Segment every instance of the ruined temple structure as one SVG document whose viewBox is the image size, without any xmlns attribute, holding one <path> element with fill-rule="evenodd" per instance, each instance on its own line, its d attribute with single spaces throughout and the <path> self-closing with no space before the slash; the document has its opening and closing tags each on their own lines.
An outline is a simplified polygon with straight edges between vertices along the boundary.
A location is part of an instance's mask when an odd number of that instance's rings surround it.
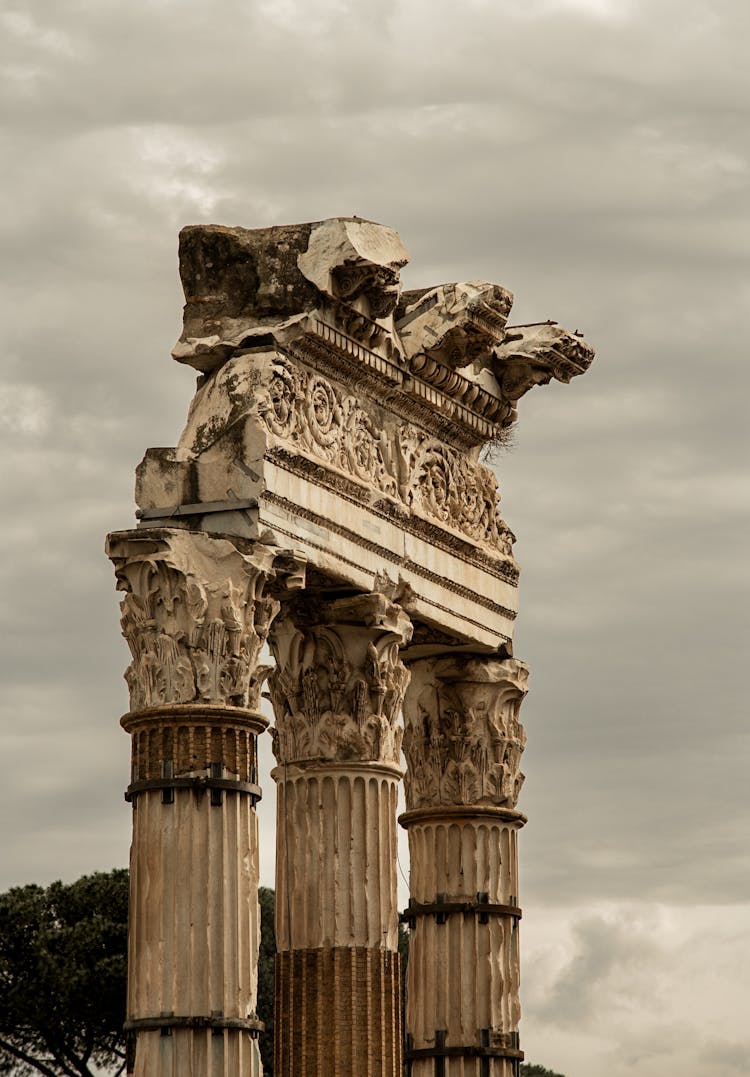
<svg viewBox="0 0 750 1077">
<path fill-rule="evenodd" d="M 584 373 L 594 355 L 586 343 L 553 322 L 509 326 L 512 295 L 500 285 L 472 281 L 401 292 L 399 275 L 408 255 L 394 230 L 356 217 L 258 229 L 194 225 L 180 235 L 180 270 L 186 298 L 183 332 L 172 355 L 200 373 L 180 444 L 148 450 L 136 473 L 137 526 L 107 538 L 122 599 L 122 629 L 133 659 L 126 673 L 131 708 L 121 721 L 132 740 L 131 922 L 128 1004 L 128 1071 L 142 1077 L 258 1077 L 256 996 L 258 937 L 257 739 L 269 724 L 259 708 L 263 693 L 272 701 L 277 809 L 275 1077 L 401 1077 L 404 1064 L 412 1077 L 514 1077 L 520 1064 L 517 835 L 525 820 L 518 807 L 525 733 L 519 719 L 528 670 L 511 652 L 519 580 L 511 532 L 500 516 L 497 478 L 480 460 L 484 446 L 505 439 L 521 396 L 534 386 Z M 410 898 L 401 915 L 411 928 L 406 1010 L 402 1015 L 396 877 L 397 789 L 404 777 L 410 856 Z"/>
</svg>

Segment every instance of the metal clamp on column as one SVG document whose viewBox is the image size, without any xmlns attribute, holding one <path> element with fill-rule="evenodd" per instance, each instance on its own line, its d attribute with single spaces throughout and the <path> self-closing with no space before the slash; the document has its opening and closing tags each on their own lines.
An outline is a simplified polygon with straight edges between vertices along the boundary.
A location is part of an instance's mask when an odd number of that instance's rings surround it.
<svg viewBox="0 0 750 1077">
<path fill-rule="evenodd" d="M 410 1075 L 414 1061 L 429 1059 L 435 1059 L 435 1077 L 445 1077 L 445 1059 L 451 1057 L 479 1058 L 481 1062 L 481 1077 L 489 1077 L 490 1060 L 494 1058 L 508 1059 L 514 1062 L 517 1067 L 524 1058 L 524 1052 L 519 1048 L 519 1032 L 495 1033 L 495 1037 L 506 1041 L 499 1044 L 491 1045 L 490 1029 L 480 1029 L 480 1044 L 458 1045 L 446 1045 L 447 1030 L 435 1030 L 435 1046 L 414 1049 L 412 1035 L 407 1034 L 404 1056 Z"/>
<path fill-rule="evenodd" d="M 478 892 L 476 901 L 449 901 L 445 893 L 439 893 L 433 903 L 419 903 L 411 899 L 406 910 L 400 914 L 399 920 L 414 929 L 418 917 L 432 915 L 438 924 L 445 924 L 449 915 L 477 915 L 480 923 L 487 924 L 491 917 L 510 917 L 517 921 L 522 917 L 522 910 L 515 903 L 503 904 L 489 902 L 487 892 Z"/>
<path fill-rule="evenodd" d="M 173 1014 L 165 1014 L 151 1017 L 128 1019 L 123 1026 L 126 1033 L 133 1033 L 149 1031 L 160 1031 L 162 1036 L 170 1036 L 174 1028 L 201 1029 L 211 1029 L 214 1034 L 220 1034 L 225 1029 L 249 1032 L 252 1038 L 257 1038 L 265 1029 L 265 1024 L 254 1015 L 244 1018 L 225 1017 L 219 1013 L 208 1016 L 177 1016 Z"/>
<path fill-rule="evenodd" d="M 258 508 L 258 500 L 254 498 L 228 500 L 165 506 L 146 509 L 136 509 L 135 516 L 140 521 L 149 521 L 196 515 L 202 515 Z"/>
<path fill-rule="evenodd" d="M 164 777 L 132 781 L 125 792 L 125 800 L 136 806 L 137 796 L 141 793 L 156 790 L 162 790 L 162 803 L 174 803 L 174 789 L 185 788 L 201 793 L 208 789 L 211 793 L 211 805 L 216 806 L 222 805 L 224 792 L 233 792 L 250 796 L 254 807 L 262 796 L 262 790 L 257 784 L 222 777 L 222 764 L 209 764 L 209 775 L 199 775 L 179 777 L 172 776 L 173 765 L 167 764 L 163 766 Z"/>
</svg>

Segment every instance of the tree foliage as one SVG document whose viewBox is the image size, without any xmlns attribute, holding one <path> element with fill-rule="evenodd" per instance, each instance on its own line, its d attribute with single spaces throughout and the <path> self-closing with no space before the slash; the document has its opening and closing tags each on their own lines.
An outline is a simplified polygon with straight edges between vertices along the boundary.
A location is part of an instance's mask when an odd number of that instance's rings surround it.
<svg viewBox="0 0 750 1077">
<path fill-rule="evenodd" d="M 38 1073 L 48 1077 L 94 1077 L 100 1066 L 120 1075 L 124 1069 L 124 1036 L 122 1032 L 126 1003 L 128 872 L 124 869 L 85 876 L 68 886 L 58 881 L 45 888 L 35 885 L 14 888 L 0 895 L 0 1077 L 18 1077 Z M 257 1013 L 266 1026 L 259 1043 L 265 1077 L 273 1076 L 275 934 L 274 930 L 274 890 L 262 887 L 258 890 L 261 914 Z M 526 1064 L 520 1067 L 521 1077 L 563 1077 L 543 1066 Z M 408 932 L 400 927 L 398 940 L 405 973 L 408 956 Z"/>
<path fill-rule="evenodd" d="M 40 1073 L 48 1077 L 94 1077 L 96 1067 L 113 1067 L 118 1074 L 124 1067 L 123 1023 L 126 1001 L 128 871 L 116 870 L 82 877 L 72 884 L 52 883 L 48 888 L 32 885 L 14 888 L 0 895 L 0 1074 L 22 1075 Z"/>
<path fill-rule="evenodd" d="M 274 1003 L 274 973 L 276 946 L 274 927 L 275 893 L 273 889 L 260 887 L 259 894 L 261 921 L 261 939 L 259 952 L 257 1010 L 258 1016 L 265 1024 L 265 1031 L 260 1035 L 259 1046 L 263 1067 L 264 1077 L 272 1077 L 273 1073 Z"/>
</svg>

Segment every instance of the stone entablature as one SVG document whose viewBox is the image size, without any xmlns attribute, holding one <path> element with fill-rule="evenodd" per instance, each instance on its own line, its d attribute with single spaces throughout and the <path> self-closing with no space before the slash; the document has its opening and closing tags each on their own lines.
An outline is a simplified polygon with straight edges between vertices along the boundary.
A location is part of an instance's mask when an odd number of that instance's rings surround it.
<svg viewBox="0 0 750 1077">
<path fill-rule="evenodd" d="M 266 396 L 258 402 L 258 414 L 271 435 L 278 439 L 278 445 L 271 443 L 268 450 L 282 460 L 299 453 L 336 473 L 344 473 L 363 486 L 368 503 L 377 511 L 392 518 L 411 515 L 485 546 L 500 560 L 511 559 L 513 537 L 499 516 L 499 496 L 497 480 L 491 471 L 413 422 L 388 422 L 388 409 L 361 392 L 357 393 L 277 354 L 272 361 L 273 377 Z"/>
<path fill-rule="evenodd" d="M 374 591 L 376 575 L 388 574 L 408 615 L 451 635 L 454 645 L 509 652 L 517 606 L 518 569 L 512 554 L 513 536 L 500 516 L 497 479 L 478 457 L 483 444 L 504 439 L 521 395 L 552 378 L 566 381 L 587 368 L 593 353 L 579 337 L 550 322 L 529 326 L 507 326 L 513 296 L 501 286 L 478 281 L 399 293 L 399 274 L 408 256 L 393 230 L 364 220 L 339 218 L 310 224 L 253 230 L 194 225 L 181 233 L 181 274 L 186 297 L 184 330 L 173 355 L 202 372 L 186 426 L 177 448 L 150 450 L 139 469 L 136 496 L 143 524 L 166 523 L 296 548 L 333 581 L 362 592 Z"/>
<path fill-rule="evenodd" d="M 152 495 L 194 497 L 207 502 L 228 498 L 230 488 L 235 497 L 258 492 L 243 466 L 261 456 L 282 468 L 362 503 L 367 509 L 387 519 L 419 527 L 428 539 L 439 529 L 471 546 L 486 547 L 485 560 L 493 559 L 506 579 L 514 583 L 518 575 L 512 560 L 513 537 L 499 515 L 499 495 L 496 475 L 476 460 L 476 453 L 467 453 L 444 442 L 434 428 L 398 418 L 398 399 L 389 399 L 387 405 L 353 378 L 345 385 L 345 371 L 338 370 L 338 380 L 324 375 L 301 359 L 293 359 L 279 351 L 256 352 L 229 360 L 196 395 L 185 432 L 174 455 L 157 449 L 142 465 L 139 500 L 147 501 L 147 483 L 152 483 Z M 158 471 L 167 471 L 175 487 L 168 490 Z"/>
</svg>

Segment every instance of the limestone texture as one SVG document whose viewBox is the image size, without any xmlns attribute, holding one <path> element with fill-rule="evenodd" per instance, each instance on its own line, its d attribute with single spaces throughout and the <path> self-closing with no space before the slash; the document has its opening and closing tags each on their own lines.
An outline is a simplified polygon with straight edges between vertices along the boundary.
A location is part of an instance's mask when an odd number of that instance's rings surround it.
<svg viewBox="0 0 750 1077">
<path fill-rule="evenodd" d="M 523 779 L 519 764 L 526 737 L 518 715 L 527 687 L 528 669 L 516 660 L 458 656 L 423 658 L 410 664 L 411 681 L 405 699 L 406 811 L 400 821 L 408 829 L 410 857 L 410 902 L 405 914 L 411 930 L 406 1012 L 407 1054 L 414 1077 L 432 1077 L 442 1049 L 453 1053 L 444 1057 L 446 1077 L 514 1077 L 522 1054 L 519 1043 L 520 987 L 517 832 L 526 819 L 515 807 Z"/>
<path fill-rule="evenodd" d="M 158 528 L 110 534 L 107 546 L 122 592 L 122 629 L 133 658 L 126 674 L 132 708 L 121 721 L 132 742 L 131 781 L 126 795 L 133 807 L 130 882 L 128 988 L 128 1071 L 139 1077 L 261 1075 L 255 1010 L 259 937 L 257 799 L 257 736 L 268 724 L 257 708 L 260 686 L 259 654 L 278 603 L 263 592 L 274 563 L 274 550 L 178 529 Z"/>
<path fill-rule="evenodd" d="M 329 601 L 308 599 L 290 603 L 275 622 L 268 641 L 277 664 L 270 683 L 275 716 L 274 744 L 277 790 L 276 917 L 277 956 L 275 1069 L 284 1074 L 307 1075 L 351 1072 L 371 1077 L 401 1073 L 400 957 L 398 953 L 396 808 L 401 736 L 398 719 L 409 675 L 400 658 L 400 649 L 411 637 L 411 623 L 401 610 L 379 593 Z M 325 1019 L 309 1019 L 308 1008 L 325 1007 Z M 303 1027 L 303 1053 L 294 1044 L 299 1027 Z"/>
<path fill-rule="evenodd" d="M 122 593 L 121 628 L 129 648 L 130 712 L 121 720 L 132 741 L 132 774 L 127 796 L 133 807 L 127 1071 L 145 1077 L 260 1077 L 255 1007 L 258 937 L 257 738 L 268 724 L 260 711 L 262 694 L 272 703 L 277 802 L 275 1070 L 287 1077 L 400 1077 L 405 1059 L 412 1077 L 516 1077 L 520 1063 L 517 839 L 525 734 L 519 718 L 528 672 L 512 655 L 519 571 L 495 473 L 486 465 L 485 449 L 506 443 L 525 392 L 554 380 L 566 383 L 589 368 L 594 351 L 581 337 L 550 320 L 513 326 L 511 291 L 485 281 L 451 282 L 401 291 L 407 251 L 394 229 L 356 216 L 254 229 L 194 224 L 180 233 L 179 258 L 185 301 L 182 331 L 172 356 L 198 373 L 196 391 L 177 445 L 149 449 L 136 472 L 137 529 L 111 534 L 107 548 Z M 411 930 L 405 1036 L 399 980 L 396 833 L 402 746 L 411 862 L 410 901 L 402 915 Z M 267 642 L 274 665 L 260 661 Z"/>
</svg>

